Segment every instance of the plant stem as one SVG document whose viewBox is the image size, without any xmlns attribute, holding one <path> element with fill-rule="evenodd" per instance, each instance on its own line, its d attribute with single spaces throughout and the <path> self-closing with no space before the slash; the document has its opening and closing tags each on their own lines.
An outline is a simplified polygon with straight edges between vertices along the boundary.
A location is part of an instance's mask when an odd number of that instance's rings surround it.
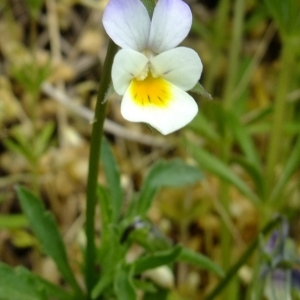
<svg viewBox="0 0 300 300">
<path fill-rule="evenodd" d="M 214 30 L 213 40 L 214 46 L 212 56 L 212 60 L 209 68 L 206 75 L 204 85 L 208 91 L 212 92 L 213 87 L 217 76 L 218 71 L 220 70 L 220 65 L 222 62 L 222 51 L 226 40 L 227 32 L 227 24 L 229 16 L 230 0 L 224 0 L 219 2 L 215 25 Z"/>
<path fill-rule="evenodd" d="M 240 58 L 240 54 L 243 32 L 243 24 L 245 0 L 236 0 L 234 6 L 233 33 L 230 46 L 229 59 L 228 72 L 224 88 L 223 97 L 224 114 L 226 114 L 226 110 L 230 111 L 233 106 L 232 96 L 237 78 L 237 76 Z M 225 223 L 223 223 L 221 234 L 222 238 L 221 247 L 221 252 L 222 266 L 225 271 L 229 268 L 232 258 L 232 243 L 231 234 Z M 226 126 L 226 120 L 224 115 L 224 133 L 221 157 L 225 163 L 228 163 L 230 158 L 230 153 L 232 145 L 232 136 L 228 129 Z M 227 182 L 221 182 L 220 191 L 220 199 L 225 211 L 229 216 L 230 204 L 229 186 Z M 223 296 L 224 299 L 229 299 L 233 300 L 237 298 L 237 290 L 238 286 L 236 280 L 233 280 L 230 286 L 224 291 Z"/>
<path fill-rule="evenodd" d="M 292 40 L 287 38 L 283 40 L 283 47 L 281 55 L 281 68 L 279 76 L 279 81 L 277 87 L 275 98 L 273 118 L 271 129 L 271 134 L 267 156 L 266 173 L 265 172 L 266 183 L 267 199 L 268 199 L 272 191 L 274 185 L 276 165 L 279 159 L 279 155 L 282 156 L 281 150 L 282 150 L 283 129 L 285 122 L 286 101 L 286 97 L 290 84 L 291 79 L 293 76 L 293 72 L 294 68 L 293 63 L 294 60 L 295 46 Z"/>
<path fill-rule="evenodd" d="M 240 268 L 241 267 L 242 267 L 252 254 L 259 244 L 259 234 L 252 243 L 247 249 L 242 256 L 228 271 L 224 278 L 216 287 L 205 299 L 206 300 L 211 300 L 215 298 L 227 285 L 236 274 Z M 262 230 L 260 234 L 265 235 L 268 233 L 283 220 L 282 219 L 281 217 L 276 217 L 276 218 L 269 222 Z M 232 298 L 228 298 L 226 299 L 230 299 Z"/>
<path fill-rule="evenodd" d="M 85 226 L 87 242 L 85 256 L 85 277 L 88 299 L 90 299 L 91 292 L 96 282 L 96 275 L 95 262 L 96 258 L 95 235 L 95 230 L 94 225 L 96 201 L 97 181 L 100 156 L 100 150 L 103 131 L 103 126 L 105 118 L 106 102 L 104 104 L 105 95 L 108 89 L 111 79 L 111 69 L 114 57 L 118 47 L 110 40 L 107 52 L 107 54 L 102 71 L 95 112 L 95 117 L 93 123 L 91 138 L 87 184 L 87 188 L 86 195 L 87 199 L 86 210 L 86 228 Z"/>
</svg>

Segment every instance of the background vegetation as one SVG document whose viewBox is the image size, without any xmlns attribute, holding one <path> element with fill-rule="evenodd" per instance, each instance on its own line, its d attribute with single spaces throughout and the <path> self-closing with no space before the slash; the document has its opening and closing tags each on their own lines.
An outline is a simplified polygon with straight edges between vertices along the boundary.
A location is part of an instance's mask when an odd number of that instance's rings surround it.
<svg viewBox="0 0 300 300">
<path fill-rule="evenodd" d="M 204 1 L 188 0 L 194 16 L 192 30 L 184 43 L 198 52 L 204 66 L 201 83 L 214 100 L 194 94 L 201 111 L 189 126 L 165 138 L 145 125 L 126 122 L 120 114 L 120 98 L 114 94 L 109 98 L 104 129 L 106 139 L 102 148 L 102 161 L 98 179 L 101 211 L 97 207 L 95 232 L 99 249 L 99 268 L 105 276 L 91 287 L 93 299 L 134 299 L 136 293 L 145 299 L 216 299 L 232 300 L 239 299 L 298 299 L 297 292 L 290 296 L 288 275 L 285 279 L 287 289 L 278 296 L 273 274 L 278 269 L 291 273 L 297 271 L 299 240 L 300 188 L 299 184 L 300 144 L 300 2 L 296 0 L 240 0 Z M 108 43 L 101 21 L 107 1 L 77 0 L 1 0 L 0 5 L 0 258 L 0 282 L 0 300 L 21 299 L 19 294 L 13 294 L 9 286 L 16 278 L 25 299 L 85 299 L 83 266 L 86 241 L 84 232 L 89 145 L 99 81 Z M 268 242 L 268 234 L 277 226 L 279 237 L 274 244 Z M 141 255 L 143 248 L 157 256 L 144 256 L 133 265 L 128 264 Z M 111 270 L 111 261 L 127 260 Z M 28 269 L 39 275 L 40 281 L 28 274 Z M 32 292 L 33 288 L 41 285 L 43 292 Z M 194 256 L 187 249 L 206 256 Z M 61 235 L 62 239 L 45 239 Z M 149 266 L 161 266 L 153 271 Z M 39 228 L 43 222 L 46 232 Z M 172 264 L 172 271 L 165 266 Z M 109 287 L 112 281 L 114 293 Z M 44 205 L 51 214 L 45 213 Z M 16 269 L 9 267 L 24 266 Z"/>
</svg>

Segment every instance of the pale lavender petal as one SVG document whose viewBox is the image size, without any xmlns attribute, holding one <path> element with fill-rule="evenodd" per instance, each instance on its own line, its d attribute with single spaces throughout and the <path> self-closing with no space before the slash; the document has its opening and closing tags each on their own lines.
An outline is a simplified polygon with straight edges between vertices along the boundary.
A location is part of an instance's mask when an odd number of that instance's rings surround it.
<svg viewBox="0 0 300 300">
<path fill-rule="evenodd" d="M 188 34 L 190 30 L 192 22 L 192 15 L 191 11 L 189 7 L 186 3 L 181 0 L 159 0 L 155 8 L 152 19 L 148 48 L 152 50 L 153 52 L 158 53 L 171 49 L 177 46 Z"/>
<path fill-rule="evenodd" d="M 140 52 L 144 50 L 147 46 L 149 36 L 150 28 L 150 18 L 148 14 L 147 10 L 140 0 L 110 0 L 108 4 L 105 9 L 103 17 L 103 24 L 105 29 L 107 33 L 114 42 L 122 48 L 136 50 Z"/>
</svg>

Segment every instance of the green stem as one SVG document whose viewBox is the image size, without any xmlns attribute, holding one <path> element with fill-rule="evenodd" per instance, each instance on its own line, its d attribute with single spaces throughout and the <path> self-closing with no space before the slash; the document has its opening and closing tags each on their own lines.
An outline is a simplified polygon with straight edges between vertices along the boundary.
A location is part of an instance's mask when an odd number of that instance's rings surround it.
<svg viewBox="0 0 300 300">
<path fill-rule="evenodd" d="M 283 220 L 282 219 L 281 217 L 277 217 L 271 221 L 263 228 L 261 232 L 255 239 L 242 256 L 228 271 L 224 278 L 216 287 L 205 299 L 206 300 L 211 300 L 215 298 L 227 285 L 237 273 L 238 271 L 245 263 L 250 257 L 259 244 L 259 237 L 262 233 L 262 235 L 266 235 L 268 233 Z M 231 298 L 227 298 L 225 299 L 229 299 Z"/>
<path fill-rule="evenodd" d="M 86 194 L 87 198 L 86 211 L 86 228 L 85 226 L 87 242 L 85 257 L 85 279 L 88 297 L 90 299 L 91 292 L 96 282 L 96 272 L 95 263 L 96 259 L 95 236 L 95 231 L 94 224 L 96 201 L 97 182 L 100 154 L 100 150 L 103 131 L 103 125 L 105 120 L 106 102 L 104 104 L 105 95 L 108 89 L 111 79 L 111 69 L 114 57 L 117 50 L 117 47 L 111 40 L 108 47 L 107 54 L 102 71 L 96 106 L 91 138 L 87 184 L 87 189 Z"/>
<path fill-rule="evenodd" d="M 240 59 L 240 52 L 242 43 L 245 0 L 236 0 L 234 6 L 233 33 L 230 48 L 229 57 L 228 72 L 224 88 L 223 96 L 224 110 L 231 110 L 233 106 L 232 95 L 237 78 Z M 232 242 L 231 233 L 224 221 L 221 232 L 222 239 L 221 246 L 221 252 L 222 266 L 226 271 L 229 267 L 232 259 Z M 228 164 L 230 157 L 230 153 L 232 145 L 232 136 L 227 127 L 224 126 L 224 135 L 221 156 L 224 162 Z M 229 186 L 227 182 L 222 182 L 220 189 L 220 200 L 222 203 L 225 211 L 229 216 L 230 204 Z M 225 290 L 223 295 L 224 299 L 229 299 L 234 300 L 237 296 L 237 281 L 232 281 L 232 284 Z M 224 124 L 226 126 L 226 120 L 224 120 Z"/>
<path fill-rule="evenodd" d="M 275 98 L 274 108 L 273 119 L 271 130 L 271 134 L 268 151 L 266 169 L 265 177 L 266 179 L 266 189 L 268 198 L 272 191 L 274 185 L 276 164 L 277 164 L 280 156 L 282 156 L 282 152 L 283 128 L 285 124 L 286 101 L 286 97 L 290 84 L 293 75 L 294 65 L 293 67 L 294 55 L 295 51 L 294 50 L 295 46 L 293 42 L 287 38 L 283 42 L 283 47 L 281 55 L 281 70 L 279 76 L 279 81 L 277 87 Z"/>
<path fill-rule="evenodd" d="M 214 30 L 213 41 L 214 48 L 213 46 L 212 60 L 210 65 L 207 71 L 207 75 L 205 79 L 204 85 L 208 91 L 212 92 L 213 87 L 219 70 L 220 70 L 220 65 L 222 62 L 222 52 L 224 44 L 226 40 L 227 32 L 227 24 L 229 16 L 230 0 L 224 0 L 219 3 Z"/>
<path fill-rule="evenodd" d="M 237 81 L 237 77 L 239 70 L 238 71 L 240 60 L 240 52 L 242 44 L 243 28 L 245 4 L 245 0 L 236 0 L 234 8 L 234 17 L 232 26 L 233 30 L 233 34 L 231 43 L 230 47 L 229 58 L 229 69 L 224 90 L 224 100 L 225 108 L 229 108 L 233 106 L 232 99 L 232 94 Z"/>
</svg>

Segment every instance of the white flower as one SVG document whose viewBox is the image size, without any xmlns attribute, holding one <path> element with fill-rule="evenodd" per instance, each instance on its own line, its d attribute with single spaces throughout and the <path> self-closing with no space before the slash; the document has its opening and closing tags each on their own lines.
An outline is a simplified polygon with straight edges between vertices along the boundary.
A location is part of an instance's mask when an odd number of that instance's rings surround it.
<svg viewBox="0 0 300 300">
<path fill-rule="evenodd" d="M 121 112 L 124 118 L 133 122 L 146 122 L 155 128 L 163 134 L 168 134 L 177 130 L 184 126 L 194 118 L 198 111 L 198 107 L 193 98 L 185 92 L 194 87 L 200 78 L 202 70 L 202 64 L 198 55 L 194 50 L 184 47 L 176 47 L 187 35 L 191 27 L 192 19 L 192 14 L 188 5 L 180 0 L 159 0 L 156 5 L 151 20 L 145 7 L 140 0 L 110 0 L 104 12 L 103 21 L 106 32 L 115 43 L 122 48 L 115 56 L 112 69 L 112 79 L 115 90 L 119 95 L 123 95 L 121 106 Z"/>
</svg>

